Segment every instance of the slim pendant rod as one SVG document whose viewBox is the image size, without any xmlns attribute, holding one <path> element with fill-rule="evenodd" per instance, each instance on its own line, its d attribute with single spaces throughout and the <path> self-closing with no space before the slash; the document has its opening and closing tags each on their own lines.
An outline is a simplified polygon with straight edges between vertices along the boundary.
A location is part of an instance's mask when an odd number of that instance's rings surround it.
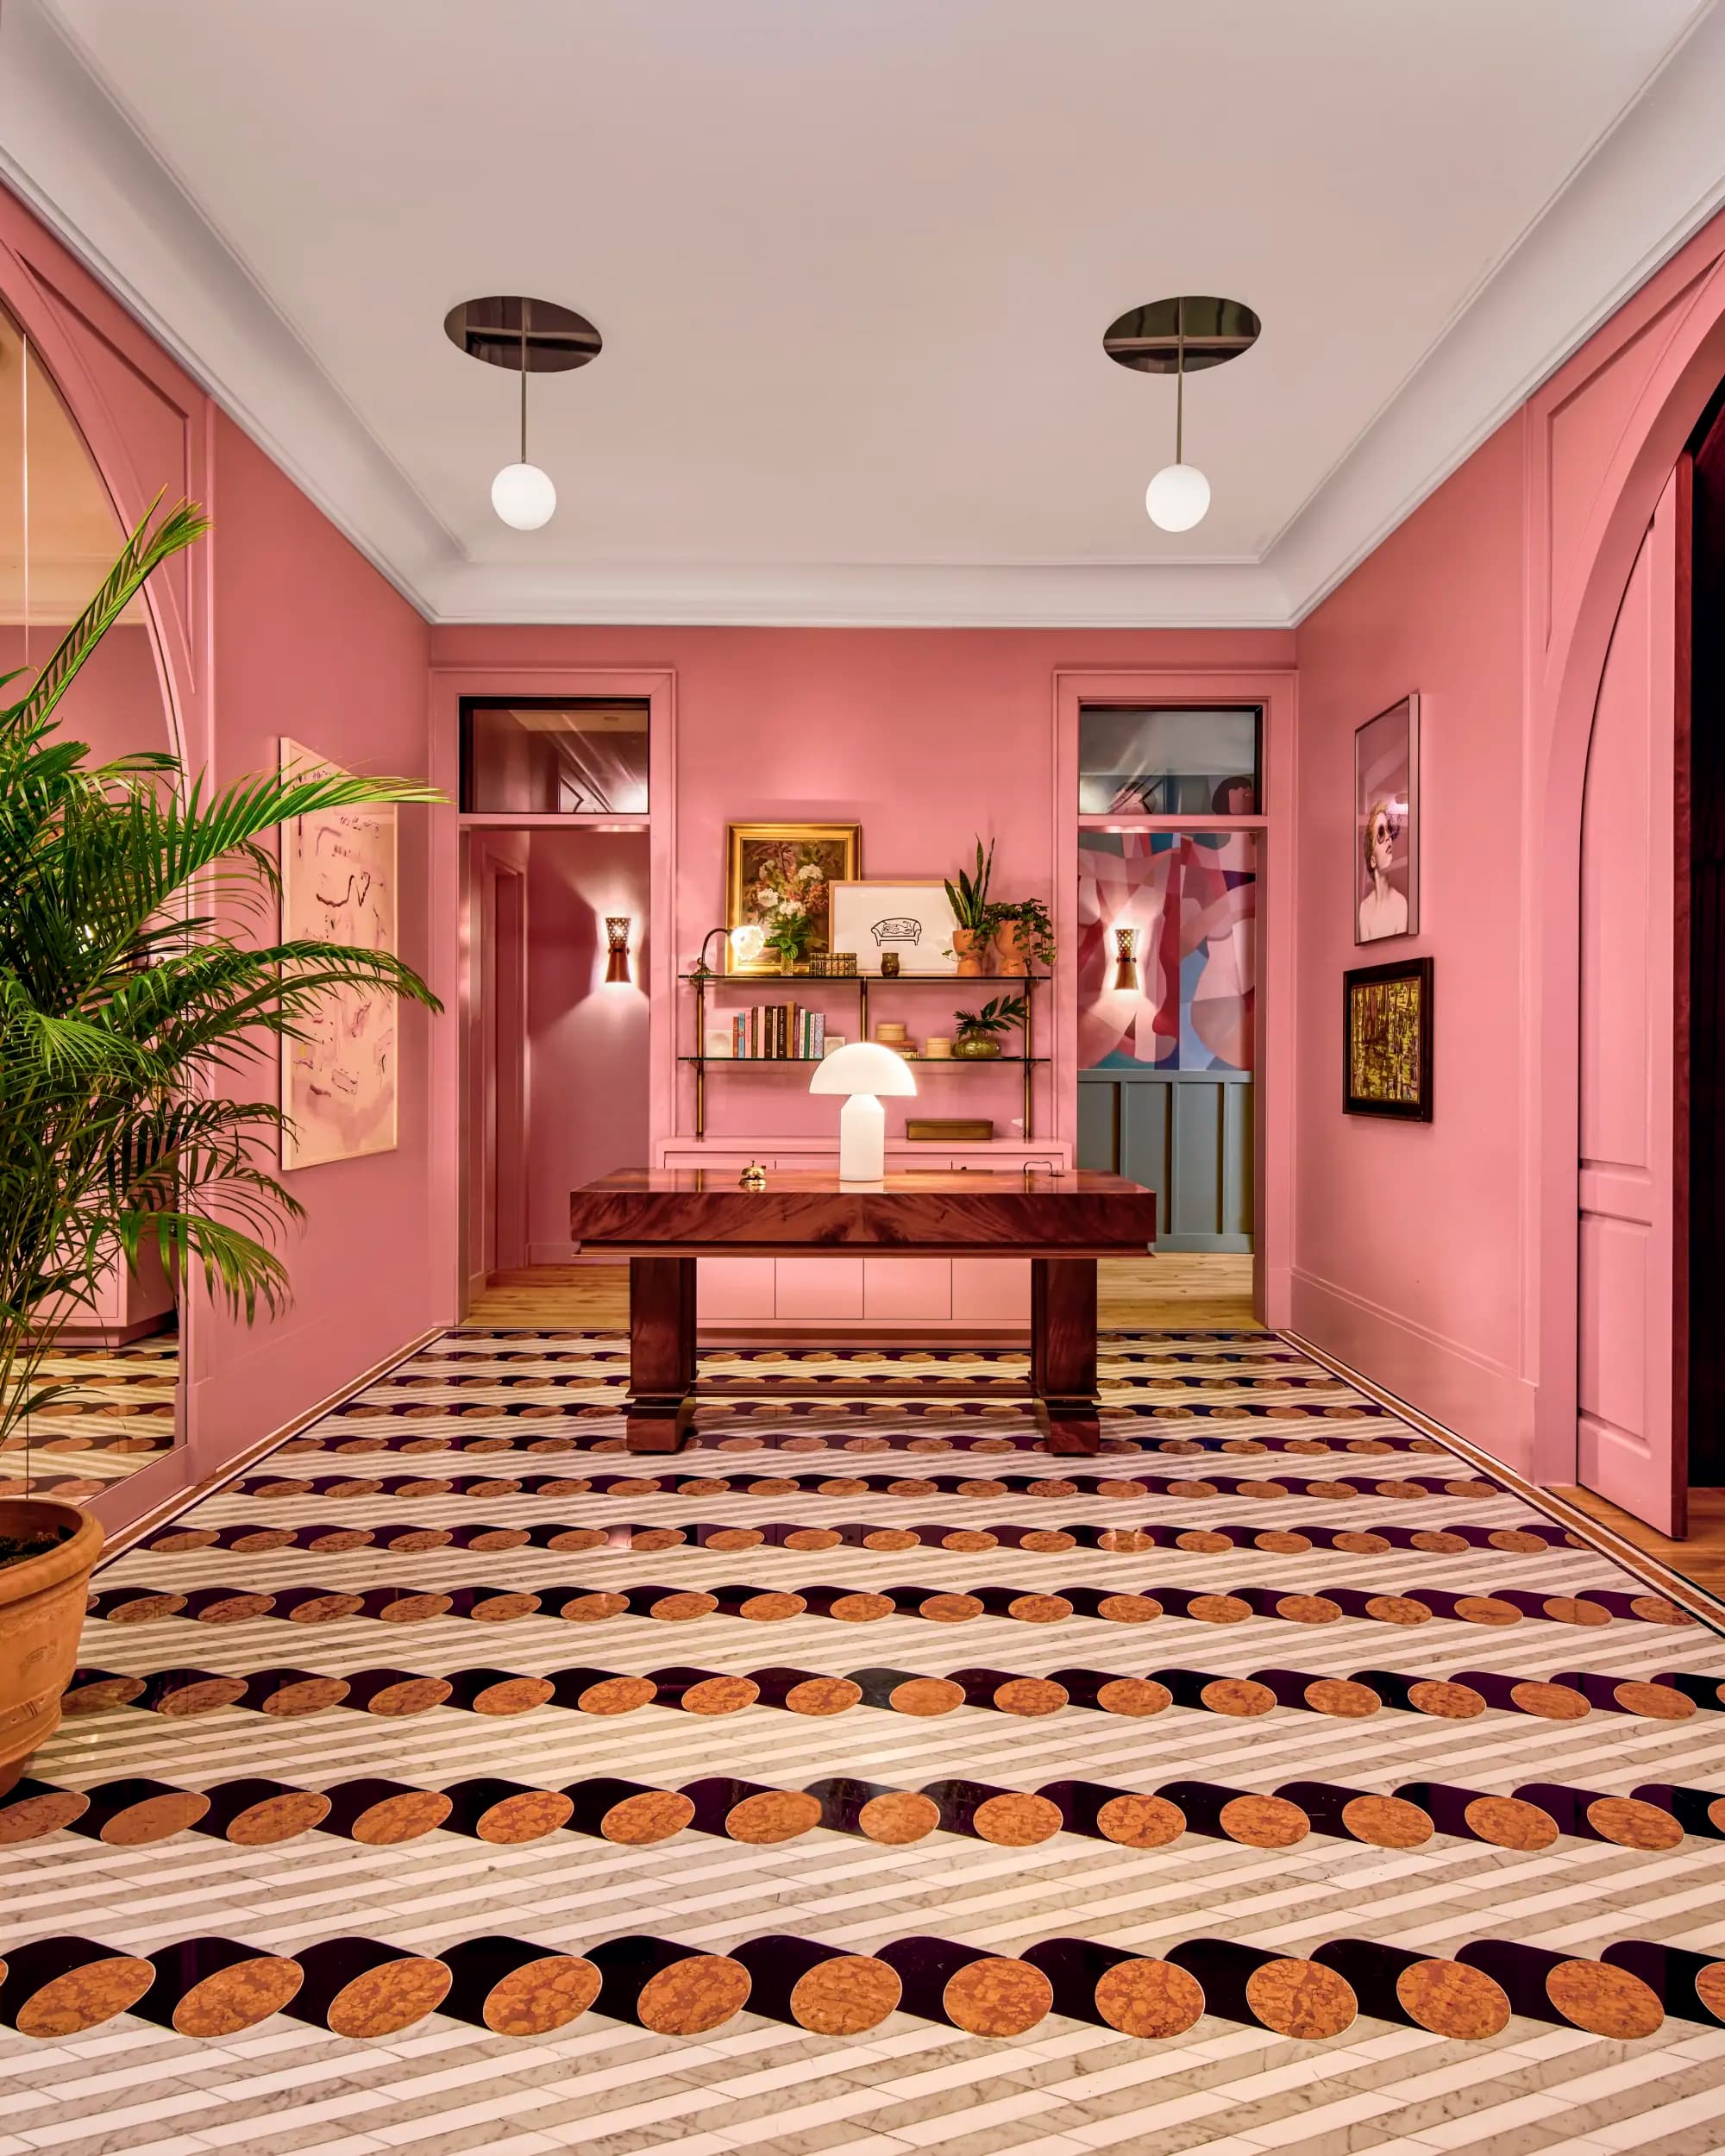
<svg viewBox="0 0 1725 2156">
<path fill-rule="evenodd" d="M 520 433 L 520 462 L 525 464 L 527 461 L 526 445 L 527 435 L 527 378 L 526 304 L 524 301 L 522 310 L 521 339 Z"/>
<path fill-rule="evenodd" d="M 1176 464 L 1183 463 L 1183 413 L 1184 299 L 1182 296 L 1176 300 Z"/>
</svg>

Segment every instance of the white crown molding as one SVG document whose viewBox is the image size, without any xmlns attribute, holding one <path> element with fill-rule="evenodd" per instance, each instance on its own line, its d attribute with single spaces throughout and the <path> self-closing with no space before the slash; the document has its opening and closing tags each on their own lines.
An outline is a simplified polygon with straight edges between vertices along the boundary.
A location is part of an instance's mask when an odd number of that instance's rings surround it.
<svg viewBox="0 0 1725 2156">
<path fill-rule="evenodd" d="M 1007 565 L 699 564 L 473 561 L 389 456 L 236 254 L 141 136 L 46 0 L 0 0 L 0 174 L 390 580 L 433 623 L 1117 627 L 1292 627 L 1471 454 L 1725 198 L 1725 9 L 1716 0 L 1395 395 L 1257 562 Z"/>
<path fill-rule="evenodd" d="M 1292 619 L 1300 621 L 1534 392 L 1640 285 L 1725 204 L 1725 11 L 1715 0 L 1542 212 L 1382 412 L 1370 423 L 1263 557 L 1289 593 Z"/>
<path fill-rule="evenodd" d="M 467 565 L 441 575 L 432 587 L 437 622 L 858 627 L 1285 628 L 1289 624 L 1286 597 L 1270 573 L 1257 564 L 1136 566 L 765 565 Z"/>
<path fill-rule="evenodd" d="M 461 557 L 457 544 L 362 422 L 249 273 L 141 137 L 43 0 L 5 0 L 0 16 L 0 176 L 403 594 L 423 613 L 436 573 Z"/>
</svg>

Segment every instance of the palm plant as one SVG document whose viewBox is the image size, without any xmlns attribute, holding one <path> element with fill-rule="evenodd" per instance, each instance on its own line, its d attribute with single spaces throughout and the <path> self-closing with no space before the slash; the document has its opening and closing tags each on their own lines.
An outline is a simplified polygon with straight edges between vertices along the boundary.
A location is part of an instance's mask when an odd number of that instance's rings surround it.
<svg viewBox="0 0 1725 2156">
<path fill-rule="evenodd" d="M 128 540 L 112 573 L 20 699 L 0 709 L 0 1443 L 64 1387 L 40 1382 L 43 1361 L 68 1310 L 89 1304 L 116 1257 L 133 1266 L 152 1242 L 172 1279 L 198 1267 L 209 1291 L 248 1320 L 288 1300 L 289 1275 L 272 1241 L 304 1210 L 267 1165 L 285 1118 L 273 1102 L 225 1097 L 223 1081 L 303 1036 L 305 1018 L 332 991 L 357 987 L 442 1007 L 419 977 L 393 954 L 317 940 L 244 940 L 247 923 L 273 916 L 279 875 L 263 837 L 293 818 L 339 805 L 442 799 L 415 780 L 345 775 L 264 774 L 211 792 L 168 754 L 149 751 L 95 765 L 87 745 L 60 736 L 58 707 L 98 643 L 154 569 L 208 529 L 200 511 L 185 502 L 157 519 L 154 507 Z"/>
</svg>

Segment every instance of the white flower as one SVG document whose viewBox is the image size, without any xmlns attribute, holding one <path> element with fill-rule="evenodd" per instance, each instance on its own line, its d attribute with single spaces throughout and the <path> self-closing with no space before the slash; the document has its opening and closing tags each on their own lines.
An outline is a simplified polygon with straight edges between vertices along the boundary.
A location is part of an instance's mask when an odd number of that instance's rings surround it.
<svg viewBox="0 0 1725 2156">
<path fill-rule="evenodd" d="M 797 870 L 798 880 L 805 881 L 819 880 L 822 872 L 818 863 L 810 862 L 805 864 Z"/>
<path fill-rule="evenodd" d="M 756 893 L 756 904 L 762 912 L 771 912 L 779 906 L 780 901 L 777 894 L 768 887 L 763 887 Z"/>
<path fill-rule="evenodd" d="M 806 912 L 805 905 L 798 899 L 787 898 L 783 900 L 779 908 L 781 918 L 796 918 L 803 916 Z"/>
</svg>

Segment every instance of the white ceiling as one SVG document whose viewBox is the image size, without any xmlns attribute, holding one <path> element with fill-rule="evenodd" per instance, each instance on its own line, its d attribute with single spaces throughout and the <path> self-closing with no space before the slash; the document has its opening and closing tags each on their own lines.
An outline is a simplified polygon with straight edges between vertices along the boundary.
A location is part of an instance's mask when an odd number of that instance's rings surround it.
<svg viewBox="0 0 1725 2156">
<path fill-rule="evenodd" d="M 428 614 L 448 619 L 1281 623 L 1299 616 L 1725 194 L 1725 23 L 1710 0 L 9 0 L 0 17 L 0 165 Z M 1143 514 L 1144 482 L 1172 453 L 1172 385 L 1108 363 L 1101 333 L 1126 306 L 1187 289 L 1245 299 L 1265 323 L 1253 352 L 1189 384 L 1187 448 L 1214 483 L 1212 514 L 1190 535 L 1158 534 Z M 510 533 L 489 511 L 489 476 L 513 454 L 514 381 L 458 354 L 440 328 L 455 300 L 501 289 L 578 307 L 606 339 L 593 367 L 534 382 L 530 452 L 557 480 L 560 512 L 540 534 Z"/>
</svg>

